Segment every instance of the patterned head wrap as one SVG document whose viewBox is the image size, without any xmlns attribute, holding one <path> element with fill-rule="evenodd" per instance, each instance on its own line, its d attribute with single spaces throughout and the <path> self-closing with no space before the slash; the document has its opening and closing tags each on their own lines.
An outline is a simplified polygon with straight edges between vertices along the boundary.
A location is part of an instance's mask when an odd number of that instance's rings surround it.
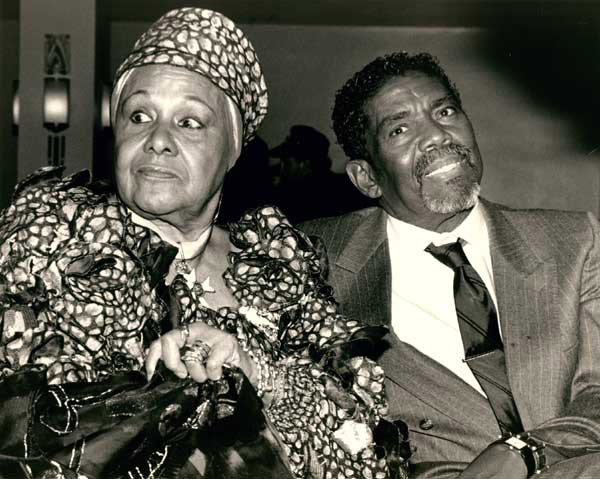
<svg viewBox="0 0 600 479">
<path fill-rule="evenodd" d="M 229 19 L 220 13 L 206 9 L 189 7 L 173 10 L 160 17 L 136 42 L 132 51 L 119 67 L 116 73 L 111 102 L 111 117 L 113 126 L 119 98 L 127 72 L 137 67 L 160 64 L 182 67 L 205 77 L 222 90 L 235 104 L 241 113 L 243 129 L 243 142 L 246 143 L 252 138 L 267 112 L 268 96 L 264 77 L 253 46 L 240 29 Z"/>
</svg>

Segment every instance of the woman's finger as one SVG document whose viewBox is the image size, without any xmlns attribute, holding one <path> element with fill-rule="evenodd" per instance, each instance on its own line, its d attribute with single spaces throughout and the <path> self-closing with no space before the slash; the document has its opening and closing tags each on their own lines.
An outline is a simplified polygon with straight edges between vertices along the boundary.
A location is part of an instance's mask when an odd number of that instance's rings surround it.
<svg viewBox="0 0 600 479">
<path fill-rule="evenodd" d="M 238 366 L 240 364 L 233 364 L 233 352 L 238 347 L 237 343 L 233 337 L 226 335 L 216 344 L 212 348 L 206 362 L 206 372 L 209 379 L 213 380 L 217 380 L 221 378 L 223 373 L 222 370 L 224 364 L 227 363 L 234 366 Z"/>
<path fill-rule="evenodd" d="M 199 382 L 205 381 L 206 379 L 217 380 L 222 377 L 222 368 L 225 363 L 231 360 L 233 351 L 238 347 L 235 338 L 229 334 L 219 329 L 209 326 L 204 323 L 199 322 L 190 324 L 189 329 L 190 334 L 187 342 L 190 344 L 196 341 L 202 341 L 211 349 L 203 365 L 200 365 L 187 362 L 186 365 L 191 376 Z"/>
<path fill-rule="evenodd" d="M 176 329 L 162 336 L 161 339 L 162 359 L 166 367 L 175 373 L 179 377 L 184 379 L 187 375 L 187 369 L 181 360 L 180 351 L 180 347 L 182 347 L 184 342 L 180 331 Z"/>
<path fill-rule="evenodd" d="M 190 376 L 194 381 L 201 383 L 205 382 L 208 378 L 206 370 L 203 364 L 199 362 L 195 361 L 186 361 L 185 365 Z"/>
<path fill-rule="evenodd" d="M 161 341 L 156 339 L 150 346 L 145 362 L 145 367 L 148 380 L 151 379 L 155 371 L 157 364 L 161 357 L 162 353 Z"/>
<path fill-rule="evenodd" d="M 188 327 L 189 335 L 184 343 L 192 344 L 196 341 L 203 341 L 212 346 L 214 344 L 218 342 L 223 336 L 227 336 L 228 334 L 221 330 L 210 326 L 202 322 L 189 323 Z"/>
<path fill-rule="evenodd" d="M 158 360 L 162 359 L 166 367 L 172 371 L 180 378 L 184 378 L 189 374 L 197 382 L 204 382 L 208 379 L 217 380 L 222 377 L 224 364 L 241 367 L 248 377 L 252 377 L 253 369 L 252 363 L 241 350 L 237 340 L 230 334 L 201 322 L 188 324 L 186 333 L 182 334 L 181 327 L 167 333 L 151 345 L 146 362 L 146 368 L 149 378 L 154 373 Z M 190 345 L 200 340 L 209 347 L 210 351 L 205 361 L 182 361 L 181 349 L 185 344 Z"/>
</svg>

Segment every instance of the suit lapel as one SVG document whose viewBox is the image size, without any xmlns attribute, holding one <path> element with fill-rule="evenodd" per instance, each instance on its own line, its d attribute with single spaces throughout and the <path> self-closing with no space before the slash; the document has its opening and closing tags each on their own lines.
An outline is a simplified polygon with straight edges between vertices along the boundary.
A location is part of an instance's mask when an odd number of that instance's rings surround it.
<svg viewBox="0 0 600 479">
<path fill-rule="evenodd" d="M 523 213 L 506 209 L 482 200 L 489 232 L 494 281 L 506 358 L 509 382 L 525 428 L 529 428 L 538 422 L 538 417 L 543 417 L 540 398 L 547 394 L 557 394 L 552 388 L 557 387 L 560 368 L 560 356 L 551 354 L 551 345 L 560 341 L 560 329 L 550 326 L 551 318 L 556 315 L 557 266 L 555 262 L 536 253 L 535 245 L 530 238 L 523 238 L 521 233 L 523 226 L 516 225 L 509 219 Z"/>
<path fill-rule="evenodd" d="M 386 215 L 383 209 L 378 207 L 357 211 L 352 217 L 351 223 L 344 226 L 348 231 L 346 244 L 341 248 L 339 253 L 334 260 L 338 266 L 354 273 L 358 273 L 370 261 L 382 244 L 387 243 L 386 222 Z"/>
<path fill-rule="evenodd" d="M 358 211 L 354 214 L 350 223 L 343 226 L 348 232 L 345 243 L 333 260 L 338 267 L 351 273 L 356 283 L 355 296 L 346 299 L 351 303 L 359 299 L 367 298 L 363 303 L 369 303 L 368 311 L 364 311 L 362 319 L 369 324 L 389 326 L 391 321 L 391 268 L 389 260 L 389 249 L 387 241 L 386 222 L 386 215 L 383 209 L 376 207 Z M 355 311 L 364 309 L 356 306 Z"/>
</svg>

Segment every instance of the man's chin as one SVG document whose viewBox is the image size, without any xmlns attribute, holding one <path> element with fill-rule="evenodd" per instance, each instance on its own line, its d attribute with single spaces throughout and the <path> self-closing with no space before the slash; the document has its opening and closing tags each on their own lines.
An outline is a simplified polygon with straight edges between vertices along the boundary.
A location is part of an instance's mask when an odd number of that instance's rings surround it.
<svg viewBox="0 0 600 479">
<path fill-rule="evenodd" d="M 443 196 L 433 195 L 429 195 L 423 191 L 423 198 L 425 205 L 431 212 L 439 214 L 455 214 L 472 208 L 477 202 L 480 192 L 480 187 L 479 183 L 460 184 L 460 183 L 447 185 Z"/>
</svg>

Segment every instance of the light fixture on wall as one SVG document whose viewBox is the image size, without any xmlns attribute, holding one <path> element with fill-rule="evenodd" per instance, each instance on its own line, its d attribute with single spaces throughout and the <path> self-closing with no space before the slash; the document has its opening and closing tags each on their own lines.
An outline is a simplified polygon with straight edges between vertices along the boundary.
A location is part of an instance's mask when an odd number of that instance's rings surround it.
<svg viewBox="0 0 600 479">
<path fill-rule="evenodd" d="M 105 10 L 100 8 L 101 0 L 13 0 L 19 4 L 18 27 L 19 34 L 18 67 L 14 74 L 19 83 L 15 97 L 6 100 L 13 102 L 13 122 L 19 125 L 12 130 L 18 135 L 16 143 L 16 177 L 20 180 L 39 168 L 47 166 L 64 168 L 64 175 L 83 169 L 93 170 L 95 166 L 97 132 L 99 124 L 96 94 L 99 90 L 99 79 L 96 75 L 98 51 L 110 38 L 110 27 Z M 109 62 L 109 55 L 99 57 L 104 61 Z M 102 28 L 98 28 L 101 19 L 103 23 Z M 0 0 L 1 6 L 8 0 Z"/>
<path fill-rule="evenodd" d="M 44 79 L 43 102 L 43 120 L 45 128 L 56 134 L 68 128 L 69 124 L 69 89 L 70 83 L 68 78 L 62 78 L 48 77 Z"/>
<path fill-rule="evenodd" d="M 19 86 L 17 79 L 13 83 L 13 90 L 12 113 L 12 123 L 16 133 L 19 124 L 20 108 L 19 91 L 18 84 Z"/>
<path fill-rule="evenodd" d="M 50 133 L 47 139 L 47 153 L 48 163 L 56 166 L 63 165 L 66 154 L 66 136 L 60 133 L 69 128 L 69 111 L 70 103 L 69 99 L 71 66 L 70 61 L 70 34 L 45 34 L 44 74 L 45 72 L 43 96 L 43 125 Z"/>
<path fill-rule="evenodd" d="M 44 80 L 43 103 L 43 123 L 45 128 L 55 133 L 62 131 L 69 127 L 69 79 L 60 78 L 60 79 L 49 77 Z M 13 89 L 12 112 L 12 125 L 18 128 L 20 120 L 20 101 L 18 85 L 18 81 L 15 81 Z"/>
<path fill-rule="evenodd" d="M 103 83 L 101 86 L 100 99 L 100 124 L 102 128 L 110 128 L 110 103 L 111 91 L 109 86 Z"/>
</svg>

